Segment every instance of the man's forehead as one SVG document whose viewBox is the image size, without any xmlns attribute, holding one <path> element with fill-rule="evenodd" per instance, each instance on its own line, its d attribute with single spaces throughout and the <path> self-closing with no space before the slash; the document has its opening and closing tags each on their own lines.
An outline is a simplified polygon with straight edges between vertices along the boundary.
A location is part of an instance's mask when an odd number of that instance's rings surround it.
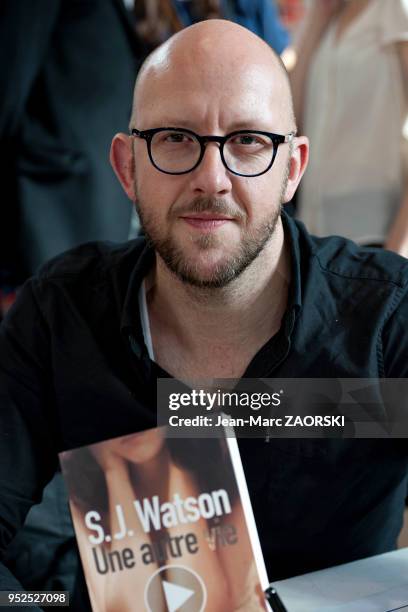
<svg viewBox="0 0 408 612">
<path fill-rule="evenodd" d="M 266 124 L 280 115 L 283 107 L 282 103 L 288 96 L 281 78 L 276 78 L 274 72 L 270 70 L 270 66 L 261 63 L 251 64 L 247 62 L 239 66 L 223 64 L 213 66 L 209 64 L 200 67 L 188 65 L 174 65 L 165 70 L 147 74 L 138 92 L 136 105 L 138 118 L 143 121 L 166 120 L 167 115 L 170 123 L 173 116 L 192 120 L 195 124 L 200 118 L 223 117 L 225 114 L 232 123 L 238 122 L 249 123 L 262 121 Z"/>
</svg>

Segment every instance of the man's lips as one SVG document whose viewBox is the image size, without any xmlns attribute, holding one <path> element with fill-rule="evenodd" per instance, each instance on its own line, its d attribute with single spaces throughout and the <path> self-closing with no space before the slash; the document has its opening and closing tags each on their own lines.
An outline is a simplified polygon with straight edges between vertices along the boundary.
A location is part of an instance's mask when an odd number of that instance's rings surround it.
<svg viewBox="0 0 408 612">
<path fill-rule="evenodd" d="M 207 230 L 215 229 L 226 223 L 234 220 L 233 218 L 228 216 L 216 214 L 205 214 L 202 213 L 198 214 L 187 214 L 180 217 L 182 219 L 191 226 L 198 229 Z"/>
</svg>

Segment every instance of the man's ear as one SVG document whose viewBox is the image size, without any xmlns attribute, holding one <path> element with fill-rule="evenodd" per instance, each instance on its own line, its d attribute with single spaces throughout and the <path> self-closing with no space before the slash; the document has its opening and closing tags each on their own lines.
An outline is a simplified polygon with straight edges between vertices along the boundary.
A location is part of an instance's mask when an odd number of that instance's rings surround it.
<svg viewBox="0 0 408 612">
<path fill-rule="evenodd" d="M 114 171 L 129 199 L 134 202 L 136 201 L 135 188 L 134 165 L 132 149 L 132 141 L 131 137 L 123 133 L 118 133 L 113 138 L 110 150 L 110 161 Z"/>
<path fill-rule="evenodd" d="M 307 167 L 309 155 L 309 142 L 307 137 L 303 136 L 299 136 L 294 138 L 292 151 L 289 163 L 289 171 L 287 184 L 282 202 L 285 203 L 291 201 L 295 193 L 299 183 Z"/>
</svg>

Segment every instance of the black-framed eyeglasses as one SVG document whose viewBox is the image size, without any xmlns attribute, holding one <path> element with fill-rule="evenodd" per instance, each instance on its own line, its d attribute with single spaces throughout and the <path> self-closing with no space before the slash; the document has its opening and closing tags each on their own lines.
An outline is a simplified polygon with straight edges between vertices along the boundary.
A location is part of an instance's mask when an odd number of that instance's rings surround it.
<svg viewBox="0 0 408 612">
<path fill-rule="evenodd" d="M 275 160 L 279 145 L 290 141 L 295 137 L 295 132 L 284 135 L 258 130 L 240 130 L 232 132 L 224 136 L 209 135 L 201 136 L 188 129 L 172 127 L 163 127 L 144 130 L 132 129 L 131 134 L 146 141 L 150 161 L 156 169 L 166 174 L 179 175 L 193 171 L 201 162 L 205 153 L 205 147 L 208 142 L 215 142 L 219 144 L 220 156 L 225 167 L 233 174 L 245 177 L 254 177 L 266 173 L 272 166 Z"/>
</svg>

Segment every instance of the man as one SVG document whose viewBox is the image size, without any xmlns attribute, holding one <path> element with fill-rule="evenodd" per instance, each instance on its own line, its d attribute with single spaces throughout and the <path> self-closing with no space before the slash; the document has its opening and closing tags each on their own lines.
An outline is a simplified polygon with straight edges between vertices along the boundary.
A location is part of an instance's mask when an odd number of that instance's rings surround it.
<svg viewBox="0 0 408 612">
<path fill-rule="evenodd" d="M 170 375 L 184 380 L 250 377 L 405 377 L 408 353 L 406 334 L 408 272 L 405 260 L 391 253 L 360 249 L 342 238 L 315 239 L 281 211 L 281 204 L 291 200 L 307 164 L 308 139 L 297 136 L 287 78 L 279 60 L 264 42 L 238 25 L 216 20 L 197 24 L 176 35 L 152 54 L 140 71 L 136 85 L 130 135 L 118 134 L 112 142 L 111 164 L 130 199 L 134 201 L 151 245 L 142 240 L 117 246 L 90 243 L 52 262 L 22 289 L 19 300 L 1 327 L 0 352 L 0 484 L 0 547 L 5 548 L 57 466 L 57 452 L 154 426 L 156 422 L 156 378 Z M 241 440 L 240 447 L 270 580 L 320 568 L 392 549 L 401 526 L 406 488 L 407 446 L 393 440 Z M 0 588 L 13 587 L 12 577 L 2 574 Z M 145 299 L 144 325 L 140 322 Z"/>
</svg>

